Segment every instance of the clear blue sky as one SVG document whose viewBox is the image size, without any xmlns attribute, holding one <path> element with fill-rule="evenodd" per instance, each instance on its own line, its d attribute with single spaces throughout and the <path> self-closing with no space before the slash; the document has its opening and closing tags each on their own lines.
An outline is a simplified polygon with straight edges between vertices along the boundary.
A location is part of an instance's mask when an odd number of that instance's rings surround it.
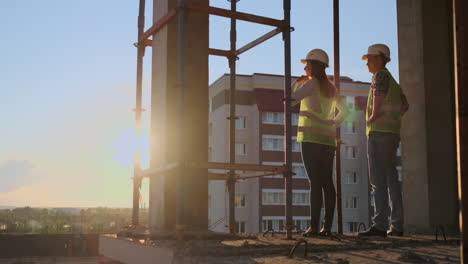
<svg viewBox="0 0 468 264">
<path fill-rule="evenodd" d="M 1 128 L 0 167 L 0 205 L 37 206 L 131 206 L 132 153 L 128 151 L 131 147 L 134 116 L 130 109 L 134 107 L 134 90 L 136 70 L 136 50 L 133 46 L 137 33 L 138 0 L 84 0 L 74 1 L 52 0 L 16 0 L 0 2 L 0 30 L 2 37 L 0 44 L 0 83 L 1 91 L 0 116 Z M 341 73 L 355 80 L 369 81 L 371 77 L 361 57 L 371 43 L 386 43 L 392 51 L 392 61 L 388 67 L 398 79 L 396 1 L 351 0 L 341 2 Z M 292 0 L 292 24 L 295 30 L 292 34 L 292 75 L 303 75 L 303 66 L 299 61 L 311 48 L 321 48 L 328 52 L 333 61 L 332 1 Z M 250 74 L 255 72 L 283 74 L 283 44 L 280 34 L 273 39 L 243 54 L 238 62 L 237 73 Z M 282 1 L 260 0 L 241 0 L 238 4 L 239 11 L 282 19 Z M 229 49 L 229 18 L 210 17 L 210 47 L 222 49 Z M 238 22 L 238 43 L 239 47 L 269 31 L 271 27 Z M 210 82 L 229 71 L 226 58 L 210 57 Z M 144 107 L 149 108 L 150 60 L 151 52 L 148 48 L 145 63 Z M 147 0 L 146 29 L 152 24 L 152 0 Z M 211 5 L 228 9 L 231 2 L 216 0 Z M 144 126 L 148 128 L 149 116 L 145 113 Z M 333 75 L 333 63 L 327 72 Z"/>
</svg>

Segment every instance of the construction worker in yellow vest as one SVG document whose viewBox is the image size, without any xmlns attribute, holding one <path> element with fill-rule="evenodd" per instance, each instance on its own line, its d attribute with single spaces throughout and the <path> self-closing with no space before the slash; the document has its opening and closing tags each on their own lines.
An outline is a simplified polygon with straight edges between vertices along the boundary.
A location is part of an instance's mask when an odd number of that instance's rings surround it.
<svg viewBox="0 0 468 264">
<path fill-rule="evenodd" d="M 359 236 L 380 236 L 385 237 L 388 235 L 399 236 L 403 236 L 403 210 L 401 186 L 396 168 L 396 164 L 397 160 L 396 153 L 399 146 L 400 138 L 401 117 L 408 109 L 408 104 L 406 98 L 399 85 L 394 79 L 391 74 L 386 68 L 386 64 L 390 61 L 390 50 L 385 44 L 376 44 L 368 47 L 368 51 L 361 59 L 366 60 L 369 71 L 373 74 L 371 85 L 369 92 L 366 113 L 366 132 L 368 140 L 367 145 L 369 176 L 374 195 L 375 204 L 373 222 L 372 226 L 367 230 L 359 234 Z M 391 217 L 391 223 L 389 223 L 389 217 Z M 389 206 L 389 196 L 391 201 Z"/>
<path fill-rule="evenodd" d="M 336 87 L 329 81 L 324 69 L 329 66 L 329 58 L 325 51 L 318 49 L 313 49 L 308 53 L 306 58 L 300 61 L 305 64 L 306 75 L 299 78 L 293 85 L 294 90 L 292 94 L 293 104 L 300 102 L 300 109 L 297 134 L 297 141 L 301 143 L 301 149 L 303 162 L 309 179 L 310 186 L 310 215 L 311 219 L 309 229 L 302 235 L 306 236 L 321 235 L 327 235 L 331 234 L 336 198 L 336 193 L 332 177 L 333 173 L 333 162 L 337 145 L 336 138 L 336 127 L 341 124 L 348 112 L 344 99 L 338 95 Z M 325 209 L 324 224 L 321 230 L 319 229 L 322 200 L 322 190 L 325 198 Z M 338 109 L 339 114 L 335 115 Z"/>
</svg>

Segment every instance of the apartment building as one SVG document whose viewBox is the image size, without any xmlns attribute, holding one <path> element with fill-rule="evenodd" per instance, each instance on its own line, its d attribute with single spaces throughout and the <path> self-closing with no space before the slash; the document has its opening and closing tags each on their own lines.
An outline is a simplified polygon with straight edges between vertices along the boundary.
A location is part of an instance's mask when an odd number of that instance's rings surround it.
<svg viewBox="0 0 468 264">
<path fill-rule="evenodd" d="M 273 165 L 282 165 L 284 158 L 283 105 L 282 101 L 284 77 L 280 75 L 255 73 L 251 75 L 236 75 L 236 113 L 239 118 L 236 122 L 236 136 L 235 153 L 236 163 L 243 163 Z M 341 163 L 343 226 L 344 232 L 355 232 L 361 222 L 367 225 L 369 220 L 369 212 L 368 177 L 366 151 L 365 120 L 365 112 L 358 109 L 367 99 L 369 83 L 359 82 L 346 77 L 341 77 L 341 92 L 346 98 L 350 114 L 342 125 L 341 136 L 343 143 L 341 147 Z M 285 202 L 284 181 L 281 174 L 267 177 L 242 180 L 236 183 L 236 230 L 242 233 L 258 233 L 272 228 L 276 231 L 284 231 L 285 217 Z M 229 83 L 230 75 L 225 73 L 209 87 L 209 160 L 215 162 L 229 162 Z M 293 168 L 293 220 L 298 230 L 305 230 L 309 225 L 309 183 L 302 161 L 300 144 L 295 141 L 299 109 L 297 105 L 293 110 L 292 118 L 293 130 L 292 134 Z M 225 181 L 214 180 L 209 182 L 209 229 L 215 231 L 228 232 L 228 195 Z M 337 221 L 337 213 L 332 230 L 336 231 Z"/>
</svg>

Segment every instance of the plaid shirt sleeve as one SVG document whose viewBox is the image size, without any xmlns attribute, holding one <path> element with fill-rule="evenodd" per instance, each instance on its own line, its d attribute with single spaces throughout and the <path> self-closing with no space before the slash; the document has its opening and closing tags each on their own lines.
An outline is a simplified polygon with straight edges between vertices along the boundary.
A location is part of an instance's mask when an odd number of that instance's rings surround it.
<svg viewBox="0 0 468 264">
<path fill-rule="evenodd" d="M 381 71 L 379 72 L 373 76 L 371 86 L 372 91 L 374 96 L 386 96 L 387 93 L 389 89 L 389 80 L 388 75 Z"/>
</svg>

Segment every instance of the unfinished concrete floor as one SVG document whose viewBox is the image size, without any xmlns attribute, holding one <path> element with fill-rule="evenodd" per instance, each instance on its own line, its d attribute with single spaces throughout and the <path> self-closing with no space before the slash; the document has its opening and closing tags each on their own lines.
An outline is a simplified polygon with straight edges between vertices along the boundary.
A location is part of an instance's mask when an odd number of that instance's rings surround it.
<svg viewBox="0 0 468 264">
<path fill-rule="evenodd" d="M 104 237 L 100 239 L 101 254 L 124 263 L 135 264 L 155 263 L 159 264 L 168 263 L 174 264 L 214 263 L 218 264 L 239 263 L 291 264 L 296 263 L 434 263 L 460 263 L 460 242 L 458 237 L 451 237 L 444 241 L 440 238 L 436 243 L 434 236 L 411 235 L 406 237 L 372 238 L 361 238 L 351 234 L 343 235 L 333 239 L 327 237 L 305 238 L 308 244 L 307 251 L 307 257 L 304 257 L 304 244 L 298 246 L 292 258 L 287 257 L 294 244 L 303 237 L 295 236 L 293 240 L 286 240 L 284 235 L 276 234 L 272 237 L 270 233 L 266 236 L 260 235 L 243 235 L 228 239 L 219 240 L 213 239 L 183 241 L 138 239 Z"/>
</svg>

